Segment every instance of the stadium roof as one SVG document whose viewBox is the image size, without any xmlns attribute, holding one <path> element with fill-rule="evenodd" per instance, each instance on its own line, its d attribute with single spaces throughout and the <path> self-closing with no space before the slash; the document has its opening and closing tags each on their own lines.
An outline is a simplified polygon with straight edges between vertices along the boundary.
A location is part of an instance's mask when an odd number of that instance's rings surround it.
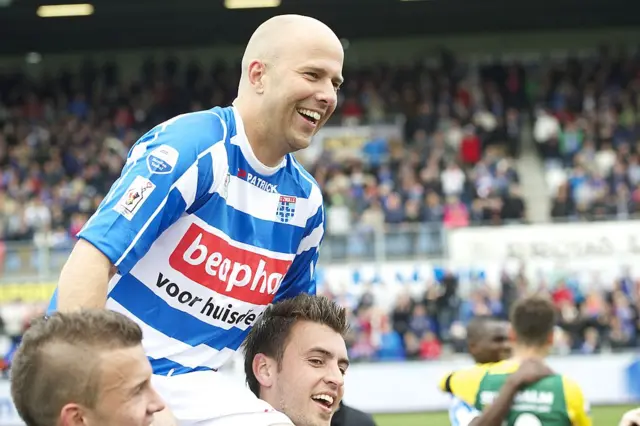
<svg viewBox="0 0 640 426">
<path fill-rule="evenodd" d="M 129 48 L 155 46 L 211 45 L 246 42 L 251 32 L 261 21 L 275 14 L 286 13 L 298 13 L 307 14 L 323 20 L 333 27 L 340 36 L 352 39 L 367 37 L 392 37 L 404 35 L 485 32 L 561 28 L 578 28 L 608 26 L 632 26 L 638 23 L 638 6 L 627 0 L 541 0 L 537 1 L 477 0 L 432 0 L 412 1 L 390 0 L 283 0 L 278 8 L 232 10 L 224 9 L 223 0 L 94 0 L 95 12 L 92 16 L 72 18 L 41 18 L 36 15 L 38 5 L 57 3 L 32 0 L 0 0 L 0 54 L 22 54 L 29 51 L 48 52 L 60 52 L 92 49 Z"/>
</svg>

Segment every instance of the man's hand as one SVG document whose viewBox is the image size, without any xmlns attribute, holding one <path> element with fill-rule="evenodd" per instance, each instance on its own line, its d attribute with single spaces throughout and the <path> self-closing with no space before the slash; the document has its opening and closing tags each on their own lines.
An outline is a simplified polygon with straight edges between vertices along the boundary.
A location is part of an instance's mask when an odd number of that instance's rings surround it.
<svg viewBox="0 0 640 426">
<path fill-rule="evenodd" d="M 516 386 L 520 388 L 535 383 L 544 378 L 554 374 L 554 372 L 547 366 L 546 366 L 542 360 L 534 359 L 528 359 L 523 361 L 517 371 L 510 376 L 510 378 Z"/>
<path fill-rule="evenodd" d="M 631 410 L 624 414 L 619 424 L 619 426 L 640 426 L 640 408 L 636 408 L 638 409 Z"/>
</svg>

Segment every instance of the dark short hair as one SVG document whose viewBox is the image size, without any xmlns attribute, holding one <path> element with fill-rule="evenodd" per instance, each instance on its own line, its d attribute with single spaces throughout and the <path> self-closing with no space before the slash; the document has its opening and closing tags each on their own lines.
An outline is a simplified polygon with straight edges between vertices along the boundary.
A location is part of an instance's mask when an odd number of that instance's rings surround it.
<svg viewBox="0 0 640 426">
<path fill-rule="evenodd" d="M 344 337 L 348 330 L 348 322 L 345 309 L 326 297 L 305 294 L 301 294 L 295 297 L 278 302 L 268 307 L 249 333 L 243 345 L 245 359 L 244 366 L 247 384 L 253 393 L 259 397 L 260 385 L 253 371 L 253 361 L 256 355 L 261 353 L 276 360 L 280 369 L 285 349 L 293 326 L 300 321 L 307 321 L 325 325 L 329 327 Z"/>
<path fill-rule="evenodd" d="M 47 317 L 36 319 L 25 333 L 13 359 L 11 370 L 11 393 L 18 413 L 28 426 L 55 426 L 62 407 L 69 403 L 77 403 L 91 409 L 95 407 L 99 395 L 100 381 L 100 352 L 138 346 L 142 340 L 142 331 L 135 322 L 123 315 L 113 311 L 101 309 L 63 313 L 57 312 Z"/>
<path fill-rule="evenodd" d="M 482 315 L 480 316 L 476 316 L 471 319 L 467 325 L 466 334 L 467 343 L 471 344 L 486 339 L 487 330 L 488 326 L 499 321 L 495 318 L 490 316 Z"/>
<path fill-rule="evenodd" d="M 531 295 L 518 300 L 514 305 L 511 312 L 510 319 L 518 341 L 523 344 L 531 346 L 544 346 L 548 341 L 549 337 L 553 332 L 556 321 L 556 311 L 552 301 L 547 297 L 536 295 Z"/>
</svg>

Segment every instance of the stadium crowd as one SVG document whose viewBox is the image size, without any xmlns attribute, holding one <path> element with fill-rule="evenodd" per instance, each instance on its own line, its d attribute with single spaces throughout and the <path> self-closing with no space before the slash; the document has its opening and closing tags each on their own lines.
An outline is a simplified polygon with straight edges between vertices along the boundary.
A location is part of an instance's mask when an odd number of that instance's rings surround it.
<svg viewBox="0 0 640 426">
<path fill-rule="evenodd" d="M 350 309 L 352 332 L 349 342 L 353 360 L 396 360 L 415 359 L 432 360 L 455 353 L 466 353 L 466 325 L 471 318 L 478 316 L 489 316 L 507 319 L 511 307 L 516 300 L 533 291 L 551 298 L 559 311 L 553 352 L 559 354 L 577 353 L 590 354 L 605 351 L 617 351 L 636 347 L 640 336 L 640 281 L 635 281 L 626 274 L 622 275 L 610 286 L 594 287 L 585 291 L 577 280 L 569 278 L 559 280 L 555 285 L 529 281 L 523 273 L 513 277 L 504 273 L 498 286 L 492 286 L 480 280 L 467 293 L 460 290 L 459 278 L 451 272 L 438 280 L 428 281 L 421 296 L 415 297 L 408 293 L 401 294 L 395 299 L 390 311 L 381 307 L 380 295 L 368 287 L 357 299 L 326 290 L 326 294 L 337 299 Z"/>
<path fill-rule="evenodd" d="M 406 223 L 435 223 L 450 227 L 463 226 L 480 221 L 522 220 L 525 208 L 518 187 L 518 176 L 513 162 L 523 121 L 520 110 L 526 104 L 523 71 L 515 67 L 487 68 L 478 76 L 444 60 L 440 68 L 379 66 L 345 72 L 347 85 L 340 92 L 340 103 L 332 124 L 353 126 L 362 123 L 379 124 L 400 119 L 403 123 L 401 140 L 383 140 L 366 161 L 339 161 L 328 154 L 308 165 L 325 192 L 330 232 L 338 235 L 355 226 L 370 227 Z M 138 81 L 122 81 L 115 64 L 107 64 L 100 68 L 87 63 L 77 72 L 64 71 L 34 80 L 22 74 L 0 74 L 0 145 L 0 238 L 7 241 L 35 239 L 52 245 L 62 244 L 78 230 L 96 208 L 119 173 L 128 150 L 139 136 L 153 126 L 179 113 L 228 104 L 233 100 L 238 76 L 233 68 L 218 63 L 208 70 L 193 63 L 182 66 L 174 60 L 159 64 L 149 60 L 143 67 Z"/>
<path fill-rule="evenodd" d="M 444 53 L 439 67 L 396 67 L 380 65 L 345 72 L 347 84 L 339 93 L 339 106 L 331 125 L 402 123 L 401 138 L 369 141 L 360 158 L 341 162 L 325 151 L 314 164 L 307 164 L 325 193 L 330 250 L 358 251 L 357 237 L 385 227 L 401 227 L 408 223 L 440 227 L 457 227 L 480 223 L 498 224 L 524 219 L 526 207 L 521 195 L 515 163 L 528 116 L 534 111 L 533 136 L 547 167 L 547 179 L 553 198 L 553 218 L 596 219 L 612 213 L 623 219 L 635 213 L 640 197 L 640 63 L 637 57 L 614 57 L 604 49 L 598 57 L 587 60 L 570 60 L 550 66 L 495 65 L 472 69 Z M 0 75 L 0 241 L 31 241 L 51 247 L 68 247 L 120 172 L 130 146 L 149 128 L 179 113 L 228 104 L 234 99 L 238 76 L 232 67 L 216 63 L 209 69 L 194 63 L 182 64 L 170 59 L 162 63 L 146 61 L 137 81 L 124 81 L 113 62 L 99 67 L 88 62 L 77 72 L 46 73 L 37 81 L 17 72 Z M 426 283 L 423 297 L 400 296 L 391 312 L 381 311 L 370 292 L 350 304 L 353 332 L 349 344 L 352 358 L 359 360 L 437 359 L 448 351 L 464 352 L 464 326 L 472 315 L 505 315 L 516 297 L 540 283 L 528 283 L 524 277 L 504 278 L 498 290 L 479 284 L 468 297 L 459 295 L 455 276 L 448 276 L 437 283 Z M 623 276 L 611 290 L 588 290 L 568 279 L 540 289 L 552 296 L 560 312 L 556 351 L 586 353 L 634 346 L 639 340 L 640 285 Z M 3 343 L 8 359 L 33 311 L 17 303 L 0 307 L 7 340 Z M 438 238 L 429 233 L 423 248 L 425 253 L 438 253 Z M 11 267 L 0 249 L 0 267 Z M 372 249 L 365 239 L 360 239 L 360 250 Z M 406 239 L 396 245 L 401 252 Z"/>
<path fill-rule="evenodd" d="M 540 104 L 534 124 L 534 138 L 537 143 L 538 150 L 546 165 L 546 178 L 553 201 L 551 215 L 555 218 L 567 218 L 571 220 L 601 220 L 608 217 L 624 219 L 637 214 L 640 196 L 640 55 L 618 54 L 607 49 L 602 49 L 598 58 L 587 60 L 570 60 L 551 68 L 539 83 L 547 95 Z"/>
</svg>

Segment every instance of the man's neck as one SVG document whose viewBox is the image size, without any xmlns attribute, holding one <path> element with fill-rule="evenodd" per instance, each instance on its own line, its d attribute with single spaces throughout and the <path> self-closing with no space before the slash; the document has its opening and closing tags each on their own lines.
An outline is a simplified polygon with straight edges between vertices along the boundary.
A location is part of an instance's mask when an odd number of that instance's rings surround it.
<svg viewBox="0 0 640 426">
<path fill-rule="evenodd" d="M 262 125 L 263 121 L 258 117 L 251 113 L 250 109 L 245 107 L 244 101 L 238 98 L 233 103 L 233 105 L 242 119 L 246 136 L 250 147 L 256 158 L 264 165 L 268 167 L 275 167 L 281 163 L 286 153 L 281 153 L 275 148 L 276 144 L 271 141 L 269 136 Z"/>
<path fill-rule="evenodd" d="M 539 347 L 520 345 L 515 345 L 513 349 L 513 353 L 511 359 L 515 360 L 520 361 L 527 359 L 543 359 L 547 357 L 548 351 L 546 347 Z"/>
</svg>

